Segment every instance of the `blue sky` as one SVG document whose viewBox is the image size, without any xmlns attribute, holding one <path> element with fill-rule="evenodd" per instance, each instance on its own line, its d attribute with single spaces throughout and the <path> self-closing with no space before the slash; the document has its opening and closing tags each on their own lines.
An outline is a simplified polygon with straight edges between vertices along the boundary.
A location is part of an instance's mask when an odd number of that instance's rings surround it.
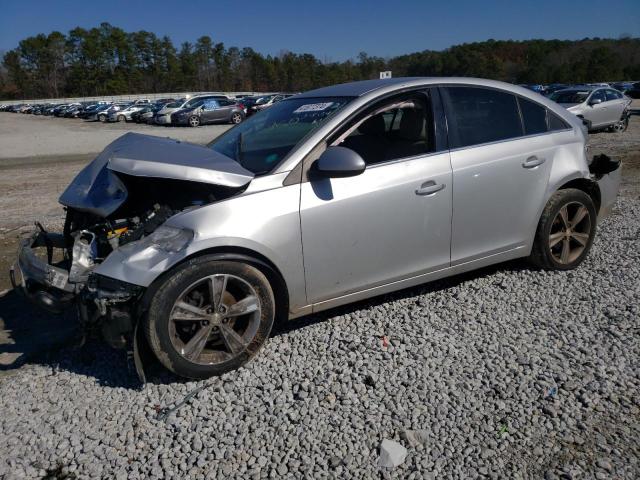
<svg viewBox="0 0 640 480">
<path fill-rule="evenodd" d="M 20 40 L 28 36 L 58 30 L 64 33 L 77 26 L 90 28 L 105 21 L 129 31 L 144 29 L 160 35 L 169 35 L 176 45 L 206 34 L 228 46 L 250 46 L 264 54 L 276 54 L 282 50 L 313 53 L 321 59 L 338 60 L 353 58 L 361 51 L 384 57 L 430 49 L 440 50 L 455 44 L 490 39 L 518 39 L 543 38 L 578 39 L 586 37 L 619 37 L 622 33 L 640 37 L 640 0 L 616 0 L 611 3 L 595 0 L 537 0 L 533 1 L 489 0 L 410 1 L 346 0 L 299 1 L 208 0 L 181 1 L 113 0 L 102 1 L 84 0 L 1 0 L 0 5 L 0 51 L 15 48 Z"/>
</svg>

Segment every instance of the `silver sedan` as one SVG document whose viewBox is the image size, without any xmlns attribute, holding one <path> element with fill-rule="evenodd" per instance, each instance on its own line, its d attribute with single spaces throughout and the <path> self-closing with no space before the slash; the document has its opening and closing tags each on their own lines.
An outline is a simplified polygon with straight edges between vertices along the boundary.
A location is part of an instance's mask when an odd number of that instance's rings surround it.
<svg viewBox="0 0 640 480">
<path fill-rule="evenodd" d="M 100 329 L 110 345 L 133 348 L 136 360 L 144 342 L 167 368 L 184 377 L 203 378 L 236 369 L 253 357 L 268 338 L 274 322 L 285 321 L 347 303 L 521 257 L 546 270 L 570 270 L 581 264 L 592 245 L 598 220 L 612 209 L 620 183 L 619 163 L 604 156 L 587 159 L 583 125 L 579 119 L 554 102 L 524 88 L 493 81 L 464 78 L 401 78 L 344 84 L 311 91 L 285 99 L 226 132 L 207 147 L 131 133 L 115 141 L 78 175 L 59 200 L 68 209 L 64 234 L 38 232 L 23 243 L 12 277 L 31 299 L 52 311 L 76 307 L 87 328 Z M 39 248 L 61 249 L 68 254 L 64 263 L 48 263 L 34 253 Z M 144 362 L 136 362 L 142 376 Z"/>
</svg>

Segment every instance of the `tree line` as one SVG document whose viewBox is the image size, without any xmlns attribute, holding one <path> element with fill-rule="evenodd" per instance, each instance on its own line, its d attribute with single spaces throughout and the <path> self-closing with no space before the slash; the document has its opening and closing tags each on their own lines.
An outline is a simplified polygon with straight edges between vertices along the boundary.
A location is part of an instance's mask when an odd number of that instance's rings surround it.
<svg viewBox="0 0 640 480">
<path fill-rule="evenodd" d="M 441 51 L 428 50 L 390 58 L 383 58 L 360 53 L 356 59 L 338 62 L 322 61 L 310 54 L 299 54 L 283 51 L 277 55 L 263 55 L 250 48 L 229 47 L 204 35 L 193 42 L 184 42 L 177 48 L 167 36 L 159 37 L 148 31 L 127 32 L 104 22 L 99 27 L 88 29 L 78 27 L 65 34 L 55 31 L 47 35 L 41 34 L 21 40 L 18 47 L 3 54 L 0 72 L 0 99 L 65 97 L 189 91 L 302 91 L 325 85 L 378 77 L 379 71 L 392 70 L 394 76 L 472 76 L 502 80 L 515 83 L 570 83 L 624 80 L 640 80 L 640 39 L 627 37 L 616 39 L 588 38 L 576 41 L 556 40 L 500 41 L 493 40 L 457 45 Z"/>
</svg>

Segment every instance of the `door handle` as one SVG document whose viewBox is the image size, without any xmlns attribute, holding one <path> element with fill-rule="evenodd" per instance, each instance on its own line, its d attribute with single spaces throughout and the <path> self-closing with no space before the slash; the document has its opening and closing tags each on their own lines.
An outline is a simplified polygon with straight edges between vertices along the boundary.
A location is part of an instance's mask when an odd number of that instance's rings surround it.
<svg viewBox="0 0 640 480">
<path fill-rule="evenodd" d="M 431 180 L 425 182 L 415 191 L 416 195 L 422 196 L 435 194 L 445 188 L 445 184 L 437 184 L 435 181 Z"/>
<path fill-rule="evenodd" d="M 522 163 L 523 168 L 524 167 L 529 169 L 534 168 L 544 163 L 547 160 L 544 158 L 539 158 L 536 156 L 532 156 L 528 158 Z"/>
</svg>

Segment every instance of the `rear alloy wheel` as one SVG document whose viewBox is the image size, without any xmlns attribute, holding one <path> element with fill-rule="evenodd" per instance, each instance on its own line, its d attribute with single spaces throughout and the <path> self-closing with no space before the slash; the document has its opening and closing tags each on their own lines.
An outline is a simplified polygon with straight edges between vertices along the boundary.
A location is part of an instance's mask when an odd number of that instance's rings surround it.
<svg viewBox="0 0 640 480">
<path fill-rule="evenodd" d="M 197 127 L 200 125 L 200 121 L 199 117 L 195 116 L 193 116 L 189 118 L 188 122 L 189 126 L 193 127 Z"/>
<path fill-rule="evenodd" d="M 238 124 L 242 122 L 243 118 L 241 114 L 236 112 L 231 117 L 231 123 L 236 124 Z"/>
<path fill-rule="evenodd" d="M 204 256 L 189 262 L 162 285 L 154 295 L 146 320 L 146 330 L 150 345 L 161 363 L 180 376 L 197 379 L 218 375 L 240 367 L 256 354 L 269 336 L 275 315 L 274 298 L 269 282 L 261 272 L 252 266 L 243 263 L 211 260 Z"/>
<path fill-rule="evenodd" d="M 117 119 L 119 123 L 120 122 L 126 122 L 126 117 L 123 115 L 118 115 Z"/>
<path fill-rule="evenodd" d="M 102 114 L 98 116 L 98 120 L 103 123 L 106 122 L 106 115 Z"/>
<path fill-rule="evenodd" d="M 530 259 L 540 267 L 549 269 L 568 270 L 575 268 L 584 260 L 592 244 L 595 235 L 597 214 L 592 200 L 585 192 L 575 189 L 565 189 L 557 192 L 552 196 L 544 210 L 538 226 Z"/>
</svg>

